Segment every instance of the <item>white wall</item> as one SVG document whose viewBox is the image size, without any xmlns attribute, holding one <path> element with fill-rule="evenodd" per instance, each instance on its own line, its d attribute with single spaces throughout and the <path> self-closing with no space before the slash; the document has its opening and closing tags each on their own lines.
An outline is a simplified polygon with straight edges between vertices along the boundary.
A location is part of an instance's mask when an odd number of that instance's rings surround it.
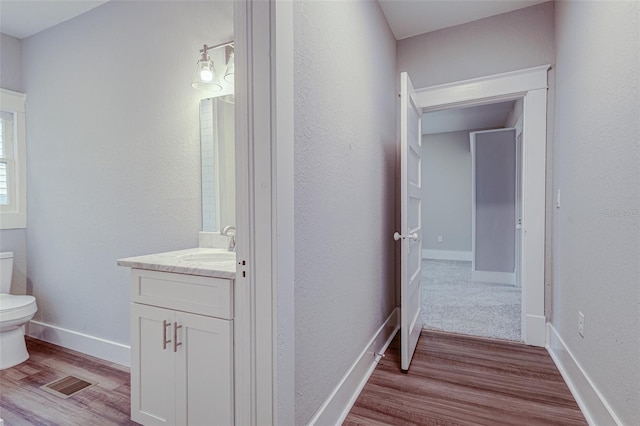
<svg viewBox="0 0 640 426">
<path fill-rule="evenodd" d="M 469 131 L 462 131 L 424 135 L 422 147 L 423 205 L 422 211 L 423 235 L 423 250 L 445 250 L 471 252 L 471 160 Z M 443 238 L 443 243 L 438 243 L 437 238 L 440 234 Z"/>
<path fill-rule="evenodd" d="M 21 40 L 4 34 L 0 33 L 0 87 L 17 92 L 23 92 L 22 75 L 22 49 Z M 0 230 L 0 252 L 10 251 L 14 253 L 14 261 L 11 294 L 23 294 L 27 293 L 27 282 L 26 275 L 27 271 L 26 242 L 27 238 L 25 229 L 13 229 L 9 230 Z"/>
<path fill-rule="evenodd" d="M 556 36 L 557 42 L 554 164 L 554 191 L 561 189 L 561 206 L 554 214 L 554 300 L 553 326 L 624 425 L 637 424 L 640 417 L 640 140 L 640 2 L 572 2 L 556 3 Z M 585 337 L 581 338 L 577 331 L 578 310 L 585 314 Z"/>
<path fill-rule="evenodd" d="M 197 246 L 201 221 L 198 105 L 201 96 L 189 85 L 202 43 L 213 44 L 231 39 L 233 34 L 232 3 L 179 1 L 175 2 L 109 2 L 85 14 L 23 40 L 23 82 L 27 93 L 28 175 L 28 254 L 29 260 L 28 279 L 40 307 L 35 320 L 120 343 L 129 344 L 129 288 L 128 269 L 116 267 L 116 258 Z"/>
<path fill-rule="evenodd" d="M 295 424 L 302 425 L 308 422 L 395 307 L 394 243 L 392 238 L 396 216 L 396 96 L 395 41 L 377 2 L 321 2 L 308 1 L 294 3 L 295 143 L 295 343 L 295 377 L 296 397 Z"/>
</svg>

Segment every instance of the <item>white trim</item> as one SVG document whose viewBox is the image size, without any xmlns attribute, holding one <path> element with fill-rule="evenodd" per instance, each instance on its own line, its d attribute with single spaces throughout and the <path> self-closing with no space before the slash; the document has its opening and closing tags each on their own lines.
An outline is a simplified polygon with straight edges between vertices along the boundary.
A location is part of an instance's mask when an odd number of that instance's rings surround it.
<svg viewBox="0 0 640 426">
<path fill-rule="evenodd" d="M 131 363 L 130 356 L 130 346 L 82 333 L 37 321 L 29 321 L 27 328 L 27 335 L 31 337 L 98 358 L 121 365 L 129 367 Z"/>
<path fill-rule="evenodd" d="M 470 143 L 471 165 L 471 239 L 471 262 L 472 260 L 471 270 L 475 271 L 476 244 L 476 195 L 476 163 L 475 159 L 476 155 L 475 150 L 476 150 L 475 135 L 474 131 L 469 133 Z"/>
<path fill-rule="evenodd" d="M 526 331 L 525 332 L 528 338 L 527 344 L 534 346 L 543 347 L 546 345 L 547 339 L 546 316 L 530 315 L 525 315 L 525 320 L 523 321 L 526 327 Z"/>
<path fill-rule="evenodd" d="M 588 423 L 593 426 L 600 425 L 622 425 L 622 423 L 615 413 L 613 409 L 579 363 L 551 323 L 547 323 L 549 340 L 546 346 L 547 350 L 567 385 Z"/>
<path fill-rule="evenodd" d="M 369 378 L 375 369 L 381 357 L 388 347 L 399 329 L 399 308 L 395 308 L 391 314 L 370 340 L 364 349 L 345 374 L 340 382 L 311 419 L 308 425 L 337 425 L 342 424 Z"/>
<path fill-rule="evenodd" d="M 515 276 L 515 272 L 499 272 L 491 271 L 471 270 L 471 280 L 474 281 L 496 283 L 512 285 L 516 285 Z"/>
<path fill-rule="evenodd" d="M 523 118 L 521 115 L 516 122 L 514 126 L 514 127 L 516 131 L 516 139 L 522 134 L 523 130 Z"/>
<path fill-rule="evenodd" d="M 468 105 L 486 103 L 491 100 L 512 99 L 520 97 L 530 90 L 547 88 L 547 71 L 551 65 L 542 66 L 456 82 L 433 86 L 416 90 L 420 103 L 425 111 L 436 110 L 460 104 Z"/>
<path fill-rule="evenodd" d="M 425 259 L 444 260 L 467 261 L 472 261 L 472 252 L 470 251 L 443 250 L 424 249 L 422 251 L 422 258 Z"/>
<path fill-rule="evenodd" d="M 254 55 L 253 4 L 251 0 L 234 2 L 234 26 L 236 74 L 235 81 L 236 195 L 237 258 L 236 277 L 234 292 L 234 373 L 235 419 L 236 424 L 256 425 L 256 419 L 256 377 L 259 373 L 257 365 L 256 330 L 256 297 L 254 273 L 255 253 L 252 243 L 254 239 L 252 228 L 253 207 L 252 168 L 252 150 L 254 129 L 252 124 L 254 107 L 253 68 Z M 260 25 L 255 31 L 266 31 Z M 272 301 L 267 301 L 269 307 Z"/>
<path fill-rule="evenodd" d="M 539 321 L 534 325 L 528 325 L 527 321 L 545 316 L 544 307 L 544 274 L 546 167 L 546 118 L 547 96 L 547 72 L 549 65 L 539 67 L 415 90 L 422 106 L 426 111 L 440 110 L 462 105 L 466 106 L 484 104 L 500 99 L 516 99 L 524 96 L 523 115 L 524 126 L 523 133 L 523 196 L 521 256 L 522 319 L 522 338 L 528 345 L 543 346 L 539 342 Z"/>
<path fill-rule="evenodd" d="M 13 168 L 12 179 L 16 180 L 13 186 L 13 193 L 16 201 L 2 207 L 10 209 L 11 210 L 3 210 L 0 214 L 0 229 L 21 229 L 26 228 L 27 191 L 26 130 L 26 123 L 25 106 L 26 96 L 25 94 L 4 89 L 0 89 L 0 109 L 14 114 L 14 127 L 15 133 L 13 155 Z"/>
<path fill-rule="evenodd" d="M 274 279 L 276 287 L 273 300 L 274 324 L 274 334 L 277 338 L 274 342 L 274 425 L 295 425 L 295 299 L 294 294 L 295 268 L 294 171 L 294 121 L 295 117 L 294 100 L 294 27 L 293 23 L 294 9 L 293 2 L 275 2 L 275 74 L 276 118 L 274 192 L 273 202 L 275 206 L 274 223 L 277 231 L 275 244 L 275 270 Z"/>
</svg>

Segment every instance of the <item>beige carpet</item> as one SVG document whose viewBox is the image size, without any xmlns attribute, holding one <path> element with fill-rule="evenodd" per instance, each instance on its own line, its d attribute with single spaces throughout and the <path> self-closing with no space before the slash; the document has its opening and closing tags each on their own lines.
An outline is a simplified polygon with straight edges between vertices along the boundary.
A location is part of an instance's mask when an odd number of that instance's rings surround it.
<svg viewBox="0 0 640 426">
<path fill-rule="evenodd" d="M 521 290 L 515 286 L 495 283 L 470 281 L 472 262 L 435 260 L 423 260 L 422 268 L 423 280 L 423 314 L 424 328 L 480 336 L 516 341 L 521 341 Z"/>
</svg>

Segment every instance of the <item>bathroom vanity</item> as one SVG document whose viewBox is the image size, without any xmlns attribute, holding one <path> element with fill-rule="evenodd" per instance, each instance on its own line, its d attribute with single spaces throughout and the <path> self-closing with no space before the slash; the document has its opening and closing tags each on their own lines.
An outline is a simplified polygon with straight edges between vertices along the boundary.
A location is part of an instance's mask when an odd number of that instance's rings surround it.
<svg viewBox="0 0 640 426">
<path fill-rule="evenodd" d="M 223 249 L 196 248 L 192 249 L 117 260 L 119 265 L 131 267 L 131 419 L 144 425 L 234 425 L 234 394 L 234 308 L 235 254 Z"/>
</svg>

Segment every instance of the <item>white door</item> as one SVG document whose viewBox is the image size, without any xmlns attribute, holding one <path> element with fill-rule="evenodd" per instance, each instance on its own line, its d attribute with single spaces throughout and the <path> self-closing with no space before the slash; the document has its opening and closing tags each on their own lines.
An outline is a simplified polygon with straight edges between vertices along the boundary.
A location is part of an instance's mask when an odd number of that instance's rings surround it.
<svg viewBox="0 0 640 426">
<path fill-rule="evenodd" d="M 421 126 L 422 110 L 410 79 L 407 73 L 403 72 L 401 76 L 401 231 L 395 233 L 394 239 L 401 241 L 401 368 L 404 372 L 408 371 L 419 338 L 423 323 L 421 314 L 422 292 L 421 280 L 422 276 L 421 267 L 421 254 L 422 250 L 421 237 L 422 233 L 421 220 L 421 188 L 422 184 L 421 167 Z"/>
</svg>

